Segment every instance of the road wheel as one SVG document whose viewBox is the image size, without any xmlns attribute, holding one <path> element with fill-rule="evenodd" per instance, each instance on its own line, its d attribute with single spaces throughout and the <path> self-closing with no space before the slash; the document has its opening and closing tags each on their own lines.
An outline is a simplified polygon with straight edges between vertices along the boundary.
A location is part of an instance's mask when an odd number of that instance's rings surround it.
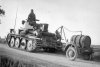
<svg viewBox="0 0 100 67">
<path fill-rule="evenodd" d="M 11 37 L 10 43 L 10 47 L 14 47 L 15 41 L 14 37 Z"/>
<path fill-rule="evenodd" d="M 15 43 L 15 47 L 18 48 L 19 48 L 20 44 L 20 39 L 18 38 L 16 38 Z"/>
<path fill-rule="evenodd" d="M 9 47 L 10 45 L 10 40 L 11 38 L 10 34 L 8 34 L 6 40 Z"/>
<path fill-rule="evenodd" d="M 35 51 L 36 47 L 36 40 L 31 41 L 33 40 L 29 40 L 27 43 L 27 51 L 32 52 L 30 51 Z"/>
<path fill-rule="evenodd" d="M 21 41 L 20 49 L 21 47 L 21 49 L 25 49 L 26 47 L 26 39 L 23 38 Z"/>
<path fill-rule="evenodd" d="M 77 57 L 77 49 L 76 51 L 74 47 L 69 47 L 66 52 L 66 56 L 69 60 L 74 61 Z"/>
</svg>

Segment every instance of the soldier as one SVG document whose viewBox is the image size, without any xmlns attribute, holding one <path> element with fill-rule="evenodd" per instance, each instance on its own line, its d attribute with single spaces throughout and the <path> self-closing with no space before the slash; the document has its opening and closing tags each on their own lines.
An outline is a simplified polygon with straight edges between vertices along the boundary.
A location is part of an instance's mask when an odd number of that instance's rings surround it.
<svg viewBox="0 0 100 67">
<path fill-rule="evenodd" d="M 22 29 L 21 34 L 28 34 L 29 32 L 29 30 L 33 30 L 34 29 L 33 26 L 29 25 L 29 23 L 28 22 L 23 20 L 22 22 L 22 26 L 20 28 L 21 31 Z"/>
<path fill-rule="evenodd" d="M 31 12 L 28 16 L 28 17 L 27 21 L 22 21 L 22 25 L 21 29 L 23 29 L 23 31 L 21 33 L 27 34 L 32 32 L 32 30 L 36 30 L 38 26 L 38 24 L 36 24 L 36 21 L 40 21 L 38 20 L 37 20 L 35 15 L 33 9 L 31 9 Z"/>
<path fill-rule="evenodd" d="M 36 17 L 34 13 L 33 9 L 31 9 L 31 12 L 28 16 L 27 23 L 28 21 L 31 26 L 36 26 Z"/>
</svg>

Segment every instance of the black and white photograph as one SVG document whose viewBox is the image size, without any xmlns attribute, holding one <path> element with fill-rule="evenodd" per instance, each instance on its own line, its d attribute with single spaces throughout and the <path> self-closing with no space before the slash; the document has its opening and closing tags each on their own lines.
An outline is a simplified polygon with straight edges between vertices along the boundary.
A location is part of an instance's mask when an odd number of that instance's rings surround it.
<svg viewBox="0 0 100 67">
<path fill-rule="evenodd" d="M 0 0 L 0 67 L 100 67 L 100 0 Z"/>
</svg>

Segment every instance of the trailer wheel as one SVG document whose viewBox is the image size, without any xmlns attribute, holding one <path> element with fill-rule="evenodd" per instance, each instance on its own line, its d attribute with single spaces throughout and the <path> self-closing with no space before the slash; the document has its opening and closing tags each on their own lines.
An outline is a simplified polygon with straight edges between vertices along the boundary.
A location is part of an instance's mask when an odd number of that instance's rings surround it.
<svg viewBox="0 0 100 67">
<path fill-rule="evenodd" d="M 27 43 L 27 51 L 32 52 L 30 51 L 35 51 L 36 47 L 36 40 L 31 41 L 33 40 L 29 40 Z"/>
<path fill-rule="evenodd" d="M 15 43 L 15 47 L 18 48 L 19 48 L 20 43 L 20 39 L 18 38 L 16 38 Z"/>
<path fill-rule="evenodd" d="M 14 47 L 15 41 L 14 37 L 11 37 L 10 43 L 10 47 Z"/>
<path fill-rule="evenodd" d="M 74 61 L 77 57 L 77 52 L 74 47 L 69 47 L 66 52 L 66 56 L 68 59 L 69 60 Z"/>
<path fill-rule="evenodd" d="M 25 49 L 26 47 L 26 40 L 23 38 L 21 41 L 20 49 L 21 47 L 21 49 Z"/>
</svg>

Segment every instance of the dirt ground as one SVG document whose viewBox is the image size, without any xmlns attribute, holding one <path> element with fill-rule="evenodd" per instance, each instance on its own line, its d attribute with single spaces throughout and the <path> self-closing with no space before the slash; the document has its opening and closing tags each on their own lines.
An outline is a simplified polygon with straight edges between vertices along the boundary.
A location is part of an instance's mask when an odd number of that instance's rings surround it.
<svg viewBox="0 0 100 67">
<path fill-rule="evenodd" d="M 30 53 L 25 51 L 12 48 L 10 48 L 5 44 L 0 44 L 0 60 L 1 58 L 0 63 L 0 65 L 3 65 L 1 66 L 0 67 L 100 67 L 100 53 L 99 51 L 94 53 L 94 55 L 93 60 L 87 60 L 89 61 L 81 59 L 77 59 L 74 61 L 68 61 L 63 53 L 48 53 L 44 52 Z"/>
</svg>

